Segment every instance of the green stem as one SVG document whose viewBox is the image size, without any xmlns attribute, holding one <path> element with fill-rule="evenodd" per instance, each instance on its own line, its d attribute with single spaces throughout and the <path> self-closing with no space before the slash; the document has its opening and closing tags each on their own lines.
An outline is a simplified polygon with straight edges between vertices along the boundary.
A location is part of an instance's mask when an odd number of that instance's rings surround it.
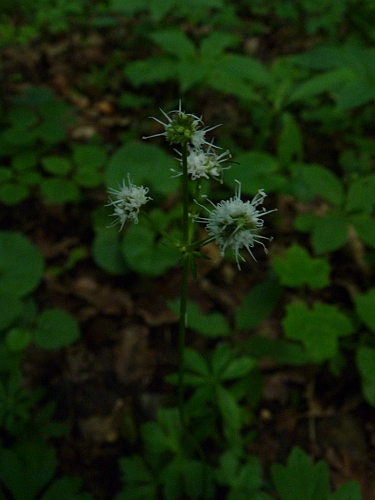
<svg viewBox="0 0 375 500">
<path fill-rule="evenodd" d="M 184 416 L 184 355 L 187 319 L 187 305 L 188 283 L 190 256 L 187 252 L 190 243 L 189 218 L 189 191 L 187 161 L 187 144 L 182 144 L 182 187 L 183 209 L 182 246 L 183 252 L 182 262 L 181 283 L 180 304 L 179 327 L 179 338 L 178 381 L 178 401 L 180 417 L 183 426 L 185 421 Z"/>
</svg>

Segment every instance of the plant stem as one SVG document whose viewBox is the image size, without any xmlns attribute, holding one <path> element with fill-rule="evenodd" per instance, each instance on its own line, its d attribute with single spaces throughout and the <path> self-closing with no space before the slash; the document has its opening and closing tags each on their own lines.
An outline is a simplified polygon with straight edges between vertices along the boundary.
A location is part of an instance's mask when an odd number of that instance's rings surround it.
<svg viewBox="0 0 375 500">
<path fill-rule="evenodd" d="M 182 144 L 182 175 L 183 207 L 182 247 L 183 251 L 181 277 L 180 304 L 179 326 L 178 379 L 178 401 L 180 417 L 182 425 L 184 425 L 184 357 L 185 341 L 187 321 L 187 304 L 188 282 L 190 255 L 187 251 L 190 243 L 191 233 L 189 229 L 189 192 L 187 162 L 187 144 Z"/>
</svg>

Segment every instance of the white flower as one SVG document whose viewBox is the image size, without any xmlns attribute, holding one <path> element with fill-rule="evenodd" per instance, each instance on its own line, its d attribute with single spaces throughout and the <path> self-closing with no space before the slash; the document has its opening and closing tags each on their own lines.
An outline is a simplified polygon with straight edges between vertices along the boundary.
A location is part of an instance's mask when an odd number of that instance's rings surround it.
<svg viewBox="0 0 375 500">
<path fill-rule="evenodd" d="M 207 232 L 221 249 L 221 254 L 223 257 L 226 250 L 230 249 L 234 252 L 239 270 L 240 266 L 239 260 L 245 261 L 239 252 L 244 246 L 255 261 L 256 260 L 251 250 L 256 242 L 261 244 L 266 252 L 268 252 L 262 240 L 272 241 L 272 239 L 259 234 L 264 224 L 263 216 L 276 210 L 257 209 L 267 196 L 263 190 L 259 190 L 251 201 L 241 201 L 241 185 L 238 181 L 238 189 L 234 196 L 228 200 L 222 201 L 216 205 L 211 202 L 214 208 L 213 210 L 207 209 L 210 215 L 206 218 L 202 217 L 198 218 L 199 222 L 205 223 Z"/>
<path fill-rule="evenodd" d="M 150 117 L 165 127 L 163 132 L 142 138 L 147 139 L 159 136 L 165 136 L 167 140 L 170 144 L 192 144 L 198 148 L 204 144 L 209 144 L 204 137 L 206 132 L 214 129 L 219 125 L 209 128 L 200 128 L 203 125 L 202 118 L 192 114 L 188 114 L 182 111 L 180 101 L 178 110 L 174 110 L 166 114 L 163 110 L 160 110 L 167 119 L 167 124 L 154 117 Z"/>
<path fill-rule="evenodd" d="M 120 231 L 128 219 L 132 220 L 134 223 L 138 223 L 138 216 L 140 208 L 153 198 L 147 196 L 149 189 L 142 186 L 139 187 L 131 183 L 129 175 L 128 180 L 129 186 L 126 185 L 124 179 L 122 187 L 118 190 L 110 188 L 107 192 L 115 198 L 113 199 L 110 198 L 110 203 L 106 205 L 109 206 L 114 205 L 114 214 L 110 215 L 117 218 L 111 225 L 112 226 L 118 223 L 120 224 Z"/>
<path fill-rule="evenodd" d="M 228 161 L 231 157 L 229 150 L 225 151 L 221 155 L 217 155 L 212 145 L 206 150 L 189 147 L 188 151 L 187 164 L 188 172 L 193 180 L 203 177 L 209 179 L 210 176 L 214 178 L 221 178 L 223 170 L 231 168 L 222 166 L 221 163 Z"/>
</svg>

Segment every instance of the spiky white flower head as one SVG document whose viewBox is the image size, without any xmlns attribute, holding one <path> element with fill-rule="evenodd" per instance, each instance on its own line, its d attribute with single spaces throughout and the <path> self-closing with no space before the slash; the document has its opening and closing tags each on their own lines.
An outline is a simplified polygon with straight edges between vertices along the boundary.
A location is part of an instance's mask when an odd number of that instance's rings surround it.
<svg viewBox="0 0 375 500">
<path fill-rule="evenodd" d="M 142 138 L 147 139 L 159 136 L 165 136 L 167 141 L 171 144 L 192 144 L 198 148 L 204 144 L 209 144 L 205 139 L 205 133 L 215 128 L 220 125 L 209 128 L 205 127 L 201 128 L 203 125 L 202 118 L 192 114 L 188 114 L 181 110 L 181 101 L 180 101 L 178 110 L 174 110 L 166 114 L 162 109 L 161 111 L 167 120 L 167 124 L 154 117 L 150 117 L 165 127 L 163 132 Z"/>
<path fill-rule="evenodd" d="M 138 215 L 141 207 L 153 198 L 147 196 L 149 189 L 142 186 L 139 187 L 133 184 L 130 180 L 130 176 L 128 174 L 128 187 L 123 179 L 123 186 L 118 190 L 110 188 L 108 191 L 109 195 L 113 195 L 114 199 L 110 198 L 110 202 L 106 206 L 114 206 L 114 214 L 110 215 L 117 218 L 114 221 L 111 225 L 112 226 L 118 223 L 120 224 L 120 231 L 128 219 L 133 221 L 134 223 L 138 223 Z"/>
<path fill-rule="evenodd" d="M 187 164 L 187 171 L 193 180 L 204 178 L 209 179 L 210 177 L 222 180 L 222 175 L 223 171 L 229 169 L 230 165 L 225 167 L 221 164 L 231 159 L 231 154 L 228 150 L 219 155 L 215 152 L 213 144 L 210 144 L 206 150 L 202 148 L 196 148 L 192 146 L 188 145 Z M 182 166 L 182 156 L 181 152 L 176 150 L 177 154 L 181 157 L 178 159 Z M 182 171 L 171 170 L 176 173 L 176 177 L 182 175 Z"/>
<path fill-rule="evenodd" d="M 263 216 L 264 216 L 276 210 L 259 209 L 267 195 L 263 190 L 259 190 L 251 201 L 241 201 L 241 183 L 237 181 L 238 187 L 234 196 L 228 200 L 222 201 L 217 204 L 211 203 L 214 207 L 213 210 L 206 209 L 209 213 L 209 217 L 199 217 L 198 221 L 206 224 L 206 230 L 219 247 L 222 257 L 227 249 L 231 249 L 234 253 L 239 270 L 240 268 L 240 259 L 244 261 L 246 260 L 240 255 L 240 251 L 244 246 L 255 261 L 256 259 L 251 250 L 257 242 L 262 245 L 267 254 L 267 250 L 262 240 L 272 241 L 272 239 L 259 234 L 264 224 Z"/>
<path fill-rule="evenodd" d="M 212 144 L 205 152 L 202 148 L 189 147 L 188 149 L 187 164 L 188 172 L 193 180 L 198 179 L 203 177 L 207 179 L 211 177 L 218 179 L 222 177 L 223 170 L 231 168 L 230 166 L 224 167 L 220 164 L 229 160 L 231 157 L 229 150 L 226 151 L 219 155 L 214 150 Z"/>
</svg>

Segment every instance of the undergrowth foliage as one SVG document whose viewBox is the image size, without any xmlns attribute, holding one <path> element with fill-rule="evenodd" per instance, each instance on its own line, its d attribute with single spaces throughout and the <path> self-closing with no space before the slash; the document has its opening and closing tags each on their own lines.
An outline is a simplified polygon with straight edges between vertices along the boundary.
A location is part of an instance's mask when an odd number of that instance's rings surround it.
<svg viewBox="0 0 375 500">
<path fill-rule="evenodd" d="M 181 267 L 181 296 L 167 304 L 179 319 L 177 371 L 164 379 L 176 397 L 170 407 L 159 407 L 154 419 L 129 426 L 137 429 L 135 447 L 121 425 L 117 431 L 129 452 L 119 458 L 120 485 L 115 500 L 165 499 L 292 500 L 361 500 L 360 484 L 350 481 L 333 491 L 323 452 L 309 434 L 311 450 L 292 445 L 285 463 L 273 463 L 266 475 L 259 458 L 248 451 L 257 436 L 258 409 L 263 396 L 264 358 L 277 370 L 289 367 L 311 374 L 305 390 L 287 395 L 288 412 L 316 407 L 315 385 L 322 374 L 344 387 L 350 373 L 351 383 L 362 390 L 357 399 L 372 412 L 375 405 L 375 218 L 374 129 L 375 65 L 375 12 L 372 0 L 300 0 L 293 2 L 225 0 L 136 0 L 7 2 L 0 4 L 0 75 L 13 97 L 0 94 L 0 418 L 0 497 L 17 500 L 88 499 L 95 497 L 78 477 L 63 476 L 56 447 L 75 432 L 68 423 L 54 419 L 57 405 L 46 388 L 28 386 L 25 368 L 36 351 L 55 356 L 76 343 L 85 344 L 78 320 L 62 301 L 42 303 L 44 287 L 54 282 L 56 291 L 82 264 L 96 266 L 108 280 L 131 281 L 135 275 L 152 281 Z M 30 70 L 9 70 L 13 51 L 40 46 L 46 60 L 45 46 L 73 32 L 81 35 L 82 45 L 89 48 L 94 34 L 109 40 L 109 55 L 85 68 L 73 85 L 78 95 L 109 96 L 131 124 L 112 140 L 111 132 L 78 139 L 71 134 L 82 111 L 72 106 L 69 92 L 61 98 L 45 85 L 29 85 Z M 236 278 L 249 275 L 254 285 L 242 293 L 236 308 L 228 315 L 222 307 L 206 311 L 186 293 L 188 280 L 198 280 L 199 261 L 215 270 L 223 266 Z M 79 223 L 94 206 L 91 216 L 92 247 L 75 240 L 58 262 L 42 252 L 43 230 L 27 211 L 37 204 L 44 222 L 67 209 L 80 214 Z M 258 336 L 269 318 L 278 323 L 277 331 Z M 175 95 L 182 95 L 184 104 L 199 114 L 185 113 Z M 208 261 L 206 251 L 217 245 L 216 260 Z M 143 119 L 160 106 L 165 110 L 152 120 Z M 107 207 L 103 202 L 105 188 L 110 193 Z M 210 111 L 210 128 L 202 123 Z M 84 119 L 95 117 L 90 106 Z M 309 426 L 316 421 L 308 412 Z"/>
</svg>

